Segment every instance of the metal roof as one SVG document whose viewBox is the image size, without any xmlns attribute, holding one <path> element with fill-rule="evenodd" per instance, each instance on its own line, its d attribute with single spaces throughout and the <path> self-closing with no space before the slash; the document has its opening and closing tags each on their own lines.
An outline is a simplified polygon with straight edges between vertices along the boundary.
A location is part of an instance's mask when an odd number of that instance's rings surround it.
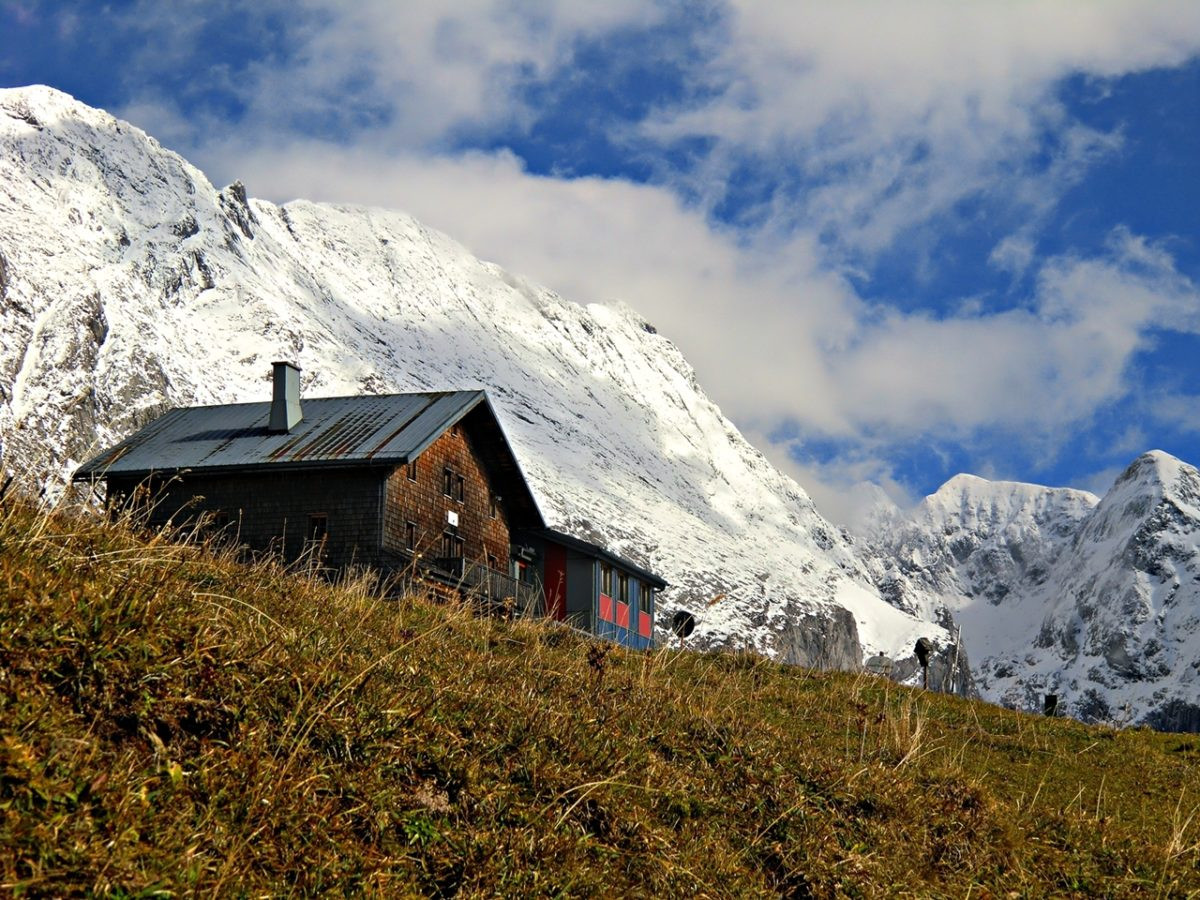
<svg viewBox="0 0 1200 900">
<path fill-rule="evenodd" d="M 191 471 L 205 474 L 276 471 L 287 469 L 363 466 L 392 467 L 412 461 L 453 425 L 461 422 L 485 468 L 501 491 L 518 527 L 544 528 L 544 519 L 491 403 L 483 390 L 302 399 L 303 419 L 287 433 L 269 431 L 270 402 L 173 409 L 123 441 L 84 464 L 75 473 L 74 480 L 92 480 L 114 476 L 134 478 Z"/>
<path fill-rule="evenodd" d="M 170 411 L 125 440 L 79 467 L 74 477 L 78 480 L 114 475 L 141 475 L 157 472 L 299 465 L 310 466 L 345 463 L 397 464 L 409 461 L 482 402 L 490 406 L 483 391 L 447 392 L 303 399 L 303 419 L 288 432 L 276 433 L 268 430 L 271 402 L 181 408 Z"/>
<path fill-rule="evenodd" d="M 613 553 L 605 548 L 557 530 L 546 528 L 531 533 L 538 537 L 604 561 L 649 583 L 657 589 L 662 590 L 669 586 L 667 582 L 659 576 Z"/>
</svg>

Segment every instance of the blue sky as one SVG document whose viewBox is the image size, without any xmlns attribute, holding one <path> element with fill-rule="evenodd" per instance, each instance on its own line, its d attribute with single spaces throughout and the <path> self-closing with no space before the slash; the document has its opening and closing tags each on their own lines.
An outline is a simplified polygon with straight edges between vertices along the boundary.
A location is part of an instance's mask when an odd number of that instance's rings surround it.
<svg viewBox="0 0 1200 900">
<path fill-rule="evenodd" d="M 824 510 L 843 522 L 854 514 L 853 483 L 871 479 L 902 500 L 928 493 L 958 471 L 1104 491 L 1118 470 L 1144 449 L 1160 448 L 1200 464 L 1200 3 L 884 0 L 558 3 L 511 0 L 448 2 L 116 2 L 86 5 L 0 1 L 0 85 L 46 83 L 131 120 L 201 167 L 217 185 L 241 178 L 254 197 L 366 203 L 406 210 L 488 258 L 582 302 L 627 302 L 681 346 L 708 392 L 763 451 L 798 477 Z"/>
</svg>

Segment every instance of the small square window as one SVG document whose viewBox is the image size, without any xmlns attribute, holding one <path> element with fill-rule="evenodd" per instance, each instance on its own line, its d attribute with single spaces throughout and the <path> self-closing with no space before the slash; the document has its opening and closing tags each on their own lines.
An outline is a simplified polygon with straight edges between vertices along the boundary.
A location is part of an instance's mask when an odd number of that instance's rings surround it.
<svg viewBox="0 0 1200 900">
<path fill-rule="evenodd" d="M 418 464 L 417 460 L 412 460 L 407 465 L 407 477 L 409 481 L 416 482 L 418 479 Z"/>
<path fill-rule="evenodd" d="M 317 542 L 324 540 L 328 534 L 328 519 L 327 514 L 310 514 L 308 521 L 308 539 L 312 541 Z"/>
<path fill-rule="evenodd" d="M 416 541 L 417 527 L 415 522 L 408 521 L 405 527 L 405 548 L 410 551 L 414 551 L 416 547 Z"/>
</svg>

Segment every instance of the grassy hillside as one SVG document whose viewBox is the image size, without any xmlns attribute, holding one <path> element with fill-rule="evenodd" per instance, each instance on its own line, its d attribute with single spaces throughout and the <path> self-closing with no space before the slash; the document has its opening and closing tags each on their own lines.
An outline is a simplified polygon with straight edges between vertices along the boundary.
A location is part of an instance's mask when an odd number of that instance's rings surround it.
<svg viewBox="0 0 1200 900">
<path fill-rule="evenodd" d="M 904 689 L 875 678 L 787 668 L 747 656 L 622 652 L 550 626 L 489 620 L 417 598 L 387 602 L 366 579 L 334 587 L 263 564 L 250 568 L 202 549 L 147 538 L 81 515 L 40 516 L 10 498 L 0 517 L 0 884 L 13 893 L 56 896 L 89 891 L 122 895 L 323 893 L 691 896 L 1186 895 L 1200 891 L 1200 738 L 1100 729 Z"/>
</svg>

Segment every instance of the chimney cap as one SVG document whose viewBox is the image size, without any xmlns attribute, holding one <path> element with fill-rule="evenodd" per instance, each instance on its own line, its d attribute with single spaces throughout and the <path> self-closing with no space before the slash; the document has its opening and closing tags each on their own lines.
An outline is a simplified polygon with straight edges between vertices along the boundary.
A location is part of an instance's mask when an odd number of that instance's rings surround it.
<svg viewBox="0 0 1200 900">
<path fill-rule="evenodd" d="M 276 361 L 273 365 L 272 379 L 273 383 L 273 397 L 269 414 L 268 430 L 273 433 L 287 433 L 303 419 L 300 397 L 300 368 L 293 363 L 284 361 Z"/>
</svg>

